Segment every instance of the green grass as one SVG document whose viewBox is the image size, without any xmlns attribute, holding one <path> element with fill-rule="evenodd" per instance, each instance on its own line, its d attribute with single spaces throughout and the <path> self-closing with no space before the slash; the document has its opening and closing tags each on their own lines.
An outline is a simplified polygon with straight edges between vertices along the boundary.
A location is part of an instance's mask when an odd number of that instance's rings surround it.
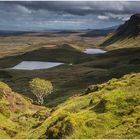
<svg viewBox="0 0 140 140">
<path fill-rule="evenodd" d="M 140 125 L 139 119 L 140 113 L 140 89 L 139 85 L 140 79 L 140 74 L 135 74 L 127 75 L 118 80 L 111 80 L 105 84 L 99 85 L 103 88 L 98 91 L 87 95 L 72 97 L 64 103 L 58 106 L 56 110 L 52 114 L 41 126 L 34 130 L 32 130 L 28 133 L 26 138 L 84 138 L 124 138 L 122 139 L 131 138 L 140 138 L 140 131 L 139 133 Z"/>
<path fill-rule="evenodd" d="M 74 94 L 74 96 L 70 97 L 64 103 L 60 104 L 56 107 L 51 109 L 39 106 L 32 105 L 30 101 L 25 99 L 20 95 L 14 92 L 5 84 L 1 82 L 0 85 L 0 93 L 9 96 L 2 96 L 0 100 L 0 106 L 6 107 L 4 110 L 0 110 L 0 138 L 54 138 L 85 138 L 112 138 L 121 138 L 126 139 L 140 138 L 140 132 L 139 134 L 140 124 L 140 89 L 139 85 L 140 81 L 140 73 L 135 73 L 126 75 L 119 79 L 114 78 L 105 83 L 101 84 L 93 85 L 97 87 L 96 91 L 92 91 L 93 89 L 87 94 L 85 91 Z M 15 108 L 19 108 L 18 112 L 10 109 L 12 105 Z M 19 99 L 22 104 L 22 109 L 20 107 Z M 26 106 L 26 110 L 21 110 Z M 79 93 L 84 93 L 80 96 Z M 17 98 L 15 100 L 11 98 Z M 9 115 L 6 113 L 9 112 Z"/>
<path fill-rule="evenodd" d="M 11 88 L 6 84 L 2 82 L 0 82 L 0 96 L 1 94 L 0 103 L 0 138 L 12 138 L 16 136 L 20 133 L 22 133 L 31 129 L 43 121 L 46 117 L 46 113 L 49 113 L 49 109 L 44 107 L 38 106 L 31 104 L 30 100 L 26 98 L 26 100 L 24 97 L 17 93 L 13 92 Z"/>
</svg>

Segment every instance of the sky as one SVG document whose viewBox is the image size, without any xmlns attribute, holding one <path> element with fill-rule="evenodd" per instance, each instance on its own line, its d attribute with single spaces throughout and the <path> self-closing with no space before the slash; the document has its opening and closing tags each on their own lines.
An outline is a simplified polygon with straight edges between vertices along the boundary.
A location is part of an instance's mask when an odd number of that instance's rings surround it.
<svg viewBox="0 0 140 140">
<path fill-rule="evenodd" d="M 139 13 L 140 11 L 140 1 L 0 1 L 0 30 L 23 30 L 27 31 L 50 30 L 69 30 L 92 29 L 97 29 L 110 27 L 115 25 L 119 25 L 123 23 L 130 18 L 131 15 L 135 13 Z"/>
</svg>

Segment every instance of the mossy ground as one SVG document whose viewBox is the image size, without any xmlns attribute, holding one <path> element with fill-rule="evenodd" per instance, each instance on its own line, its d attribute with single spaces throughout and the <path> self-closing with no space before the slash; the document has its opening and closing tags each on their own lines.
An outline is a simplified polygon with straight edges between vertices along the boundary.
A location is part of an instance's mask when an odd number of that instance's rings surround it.
<svg viewBox="0 0 140 140">
<path fill-rule="evenodd" d="M 139 85 L 140 81 L 140 73 L 126 75 L 119 79 L 113 79 L 103 84 L 99 84 L 95 86 L 101 87 L 97 91 L 86 94 L 79 96 L 74 96 L 70 98 L 64 103 L 57 106 L 55 110 L 51 111 L 51 115 L 39 126 L 31 129 L 27 132 L 21 132 L 15 137 L 20 138 L 112 138 L 121 138 L 125 139 L 140 138 L 140 131 L 139 133 L 140 125 L 140 89 Z"/>
<path fill-rule="evenodd" d="M 0 138 L 11 138 L 15 137 L 18 133 L 30 130 L 30 129 L 38 124 L 42 123 L 46 118 L 48 113 L 49 113 L 49 109 L 48 109 L 45 107 L 43 107 L 35 105 L 32 104 L 29 99 L 25 98 L 17 93 L 13 92 L 11 88 L 6 84 L 2 82 L 0 82 L 0 96 L 1 94 L 0 101 Z"/>
</svg>

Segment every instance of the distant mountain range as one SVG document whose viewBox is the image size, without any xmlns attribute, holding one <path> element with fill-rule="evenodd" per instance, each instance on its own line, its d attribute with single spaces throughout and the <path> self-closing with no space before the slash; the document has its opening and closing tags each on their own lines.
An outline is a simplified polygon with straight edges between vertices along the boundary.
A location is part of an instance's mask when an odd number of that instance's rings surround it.
<svg viewBox="0 0 140 140">
<path fill-rule="evenodd" d="M 104 36 L 108 35 L 110 33 L 115 31 L 118 27 L 118 25 L 110 27 L 107 28 L 99 29 L 97 29 L 89 30 L 89 31 L 82 35 L 80 36 L 87 37 L 91 37 Z"/>
<path fill-rule="evenodd" d="M 81 35 L 82 36 L 89 37 L 87 36 L 91 37 L 98 36 L 103 36 L 108 34 L 109 33 L 114 31 L 118 26 L 112 26 L 112 27 L 101 29 L 89 29 L 73 30 L 68 30 L 70 29 L 66 30 L 60 30 L 62 29 L 58 30 L 50 30 L 34 31 L 18 31 L 4 30 L 0 30 L 0 36 L 15 36 L 27 34 L 32 33 L 43 33 L 41 34 L 48 33 L 53 33 L 64 34 L 77 33 L 81 32 L 85 34 Z"/>
<path fill-rule="evenodd" d="M 140 39 L 140 14 L 137 13 L 137 14 L 132 15 L 129 20 L 124 23 L 124 24 L 117 28 L 115 32 L 107 37 L 103 43 L 102 42 L 101 46 L 111 48 L 115 48 L 113 47 L 117 48 L 120 47 L 118 48 L 131 47 L 139 47 Z"/>
<path fill-rule="evenodd" d="M 32 31 L 16 31 L 4 30 L 0 30 L 0 36 L 5 36 L 3 37 L 8 36 L 14 36 L 21 35 L 29 33 L 35 33 Z"/>
</svg>

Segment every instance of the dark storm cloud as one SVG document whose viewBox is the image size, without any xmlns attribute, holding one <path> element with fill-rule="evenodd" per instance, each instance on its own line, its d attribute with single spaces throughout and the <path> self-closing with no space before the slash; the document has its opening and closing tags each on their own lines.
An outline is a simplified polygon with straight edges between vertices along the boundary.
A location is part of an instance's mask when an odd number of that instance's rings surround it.
<svg viewBox="0 0 140 140">
<path fill-rule="evenodd" d="M 75 15 L 80 15 L 97 14 L 103 14 L 107 12 L 107 13 L 122 14 L 130 14 L 139 12 L 140 4 L 140 2 L 138 1 L 102 1 L 66 1 L 58 1 L 60 2 L 52 1 L 23 1 L 21 2 L 10 2 L 11 3 L 11 4 L 16 5 L 21 5 L 31 10 L 47 10 L 56 12 L 67 13 Z M 8 2 L 5 3 L 9 3 L 9 2 Z"/>
<path fill-rule="evenodd" d="M 60 29 L 58 28 L 65 29 L 73 29 L 102 28 L 119 24 L 122 24 L 124 21 L 129 19 L 132 14 L 140 12 L 139 11 L 140 3 L 139 1 L 135 2 L 125 1 L 4 1 L 0 1 L 0 18 L 1 20 L 0 25 L 0 29 L 24 29 L 28 30 L 41 29 Z"/>
</svg>

